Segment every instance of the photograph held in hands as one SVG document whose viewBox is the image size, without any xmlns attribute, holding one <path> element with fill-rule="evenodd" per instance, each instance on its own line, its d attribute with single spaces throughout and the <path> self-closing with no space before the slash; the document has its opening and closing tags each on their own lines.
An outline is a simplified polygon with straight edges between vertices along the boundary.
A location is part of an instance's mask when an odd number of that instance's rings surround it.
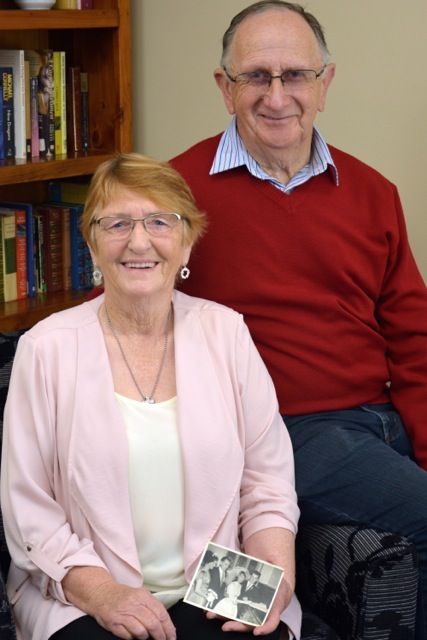
<svg viewBox="0 0 427 640">
<path fill-rule="evenodd" d="M 283 568 L 242 553 L 210 542 L 207 545 L 184 598 L 185 602 L 227 618 L 235 620 L 249 625 L 258 626 L 263 624 L 270 610 L 283 576 Z"/>
</svg>

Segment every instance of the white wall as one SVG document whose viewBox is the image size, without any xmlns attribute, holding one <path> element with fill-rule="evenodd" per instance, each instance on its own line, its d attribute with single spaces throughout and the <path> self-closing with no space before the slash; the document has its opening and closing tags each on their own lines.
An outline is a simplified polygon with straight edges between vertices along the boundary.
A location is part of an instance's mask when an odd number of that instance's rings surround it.
<svg viewBox="0 0 427 640">
<path fill-rule="evenodd" d="M 317 118 L 321 131 L 330 142 L 357 156 L 383 173 L 398 186 L 404 206 L 412 247 L 423 275 L 427 280 L 427 180 L 425 168 L 427 161 L 427 0 L 412 0 L 406 4 L 394 0 L 302 0 L 303 5 L 316 15 L 324 27 L 332 59 L 337 65 L 337 74 L 330 91 L 327 110 Z M 222 130 L 229 120 L 211 73 L 219 61 L 222 35 L 234 14 L 249 4 L 251 0 L 131 0 L 133 16 L 134 137 L 136 150 L 166 159 L 183 150 L 198 140 Z"/>
</svg>

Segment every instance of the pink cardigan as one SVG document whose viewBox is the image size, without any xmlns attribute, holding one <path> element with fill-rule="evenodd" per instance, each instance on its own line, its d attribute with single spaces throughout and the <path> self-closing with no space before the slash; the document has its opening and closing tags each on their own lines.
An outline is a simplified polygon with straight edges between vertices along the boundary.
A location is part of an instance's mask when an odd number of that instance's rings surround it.
<svg viewBox="0 0 427 640">
<path fill-rule="evenodd" d="M 83 614 L 66 600 L 60 582 L 73 565 L 106 566 L 116 581 L 139 587 L 143 582 L 134 537 L 128 494 L 127 440 L 121 415 L 116 403 L 110 367 L 97 312 L 104 296 L 54 315 L 36 325 L 19 340 L 5 412 L 5 430 L 2 462 L 1 495 L 8 545 L 13 559 L 8 581 L 8 590 L 22 640 L 44 640 L 57 630 Z M 220 305 L 176 292 L 174 296 L 175 348 L 179 427 L 183 453 L 186 492 L 184 546 L 186 577 L 190 581 L 206 543 L 211 540 L 228 547 L 239 548 L 239 534 L 244 542 L 253 533 L 266 527 L 282 527 L 296 532 L 299 513 L 296 500 L 292 452 L 288 433 L 279 414 L 273 385 L 240 314 Z M 295 597 L 284 613 L 284 619 L 299 638 L 300 610 Z"/>
</svg>

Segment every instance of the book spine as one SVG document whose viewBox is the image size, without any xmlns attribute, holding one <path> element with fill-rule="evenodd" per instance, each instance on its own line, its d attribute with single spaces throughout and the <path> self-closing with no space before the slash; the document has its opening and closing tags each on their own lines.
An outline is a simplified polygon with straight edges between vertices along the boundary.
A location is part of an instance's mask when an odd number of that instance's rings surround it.
<svg viewBox="0 0 427 640">
<path fill-rule="evenodd" d="M 0 219 L 0 302 L 4 302 L 4 281 L 3 262 L 4 258 L 3 253 L 3 226 Z"/>
<path fill-rule="evenodd" d="M 30 98 L 31 120 L 31 158 L 38 158 L 40 154 L 39 149 L 39 128 L 38 105 L 38 79 L 35 77 L 30 77 Z"/>
<path fill-rule="evenodd" d="M 3 75 L 1 67 L 0 69 L 0 160 L 4 159 L 4 152 L 5 154 L 4 145 L 4 139 L 3 120 L 4 116 L 3 111 Z"/>
<path fill-rule="evenodd" d="M 30 80 L 30 76 L 29 61 L 24 59 L 24 76 L 25 98 L 25 128 L 26 150 L 26 158 L 30 160 L 32 156 L 31 153 L 31 103 Z"/>
<path fill-rule="evenodd" d="M 56 0 L 56 2 L 54 6 L 54 9 L 62 9 L 60 10 L 69 9 L 76 9 L 78 8 L 77 4 L 78 0 Z"/>
<path fill-rule="evenodd" d="M 81 86 L 81 110 L 82 132 L 82 147 L 83 151 L 88 151 L 89 147 L 89 105 L 88 82 L 88 72 L 81 72 L 80 76 Z"/>
<path fill-rule="evenodd" d="M 62 203 L 67 203 L 84 204 L 86 199 L 88 188 L 88 182 L 66 182 L 59 180 L 51 180 L 48 184 L 48 198 L 51 202 Z"/>
<path fill-rule="evenodd" d="M 67 92 L 67 104 L 68 124 L 67 128 L 68 144 L 68 151 L 71 153 L 75 153 L 82 150 L 81 108 L 81 92 L 80 67 L 69 67 L 68 71 Z"/>
<path fill-rule="evenodd" d="M 83 9 L 92 9 L 93 7 L 93 0 L 80 0 L 80 8 Z"/>
<path fill-rule="evenodd" d="M 36 277 L 36 269 L 35 265 L 36 255 L 34 225 L 33 206 L 30 204 L 26 204 L 26 243 L 27 265 L 27 293 L 29 297 L 33 297 L 37 294 Z"/>
<path fill-rule="evenodd" d="M 66 155 L 67 151 L 66 118 L 66 88 L 65 65 L 65 51 L 53 51 L 53 57 L 54 97 L 55 131 L 55 156 L 61 156 Z"/>
<path fill-rule="evenodd" d="M 0 65 L 11 68 L 13 80 L 13 102 L 14 124 L 14 137 L 15 157 L 22 159 L 26 159 L 26 143 L 25 100 L 25 74 L 24 53 L 24 49 L 0 49 Z"/>
<path fill-rule="evenodd" d="M 46 292 L 45 270 L 44 257 L 44 245 L 43 226 L 42 215 L 35 211 L 34 214 L 34 224 L 35 246 L 35 257 L 36 279 L 36 284 L 37 292 L 40 293 Z"/>
<path fill-rule="evenodd" d="M 14 129 L 13 93 L 13 73 L 11 67 L 5 68 L 3 67 L 1 71 L 2 79 L 2 90 L 3 112 L 3 133 L 4 159 L 15 158 Z"/>
<path fill-rule="evenodd" d="M 53 56 L 51 56 L 52 51 L 47 49 L 32 51 L 25 51 L 30 63 L 30 76 L 37 76 L 37 96 L 38 118 L 39 140 L 39 157 L 48 157 L 54 153 L 54 114 L 53 91 Z"/>
<path fill-rule="evenodd" d="M 9 301 L 16 300 L 17 296 L 16 260 L 16 240 L 15 215 L 13 212 L 12 214 L 2 215 L 3 237 L 3 267 L 4 289 L 4 298 L 5 302 Z"/>
<path fill-rule="evenodd" d="M 16 269 L 17 291 L 17 299 L 23 299 L 27 297 L 27 262 L 26 239 L 27 230 L 26 229 L 26 215 L 25 210 L 16 209 L 15 214 L 16 251 Z"/>
<path fill-rule="evenodd" d="M 65 291 L 70 290 L 72 286 L 71 281 L 71 257 L 70 234 L 70 210 L 68 207 L 64 207 L 63 211 L 62 236 L 62 250 L 63 272 L 63 288 Z"/>
<path fill-rule="evenodd" d="M 70 205 L 70 240 L 71 262 L 71 284 L 73 290 L 83 290 L 91 287 L 87 283 L 87 260 L 90 255 L 87 245 L 82 236 L 80 229 L 80 218 L 83 211 L 83 205 L 74 206 Z"/>
<path fill-rule="evenodd" d="M 47 86 L 50 86 L 48 105 L 48 134 L 47 136 L 48 140 L 47 155 L 52 157 L 55 153 L 55 126 L 54 83 L 53 58 L 53 51 L 47 48 L 45 51 L 46 58 Z"/>
<path fill-rule="evenodd" d="M 42 205 L 37 208 L 37 213 L 42 217 L 44 253 L 44 275 L 46 283 L 46 290 L 49 292 L 59 291 L 63 289 L 62 250 L 62 211 L 58 208 Z"/>
</svg>

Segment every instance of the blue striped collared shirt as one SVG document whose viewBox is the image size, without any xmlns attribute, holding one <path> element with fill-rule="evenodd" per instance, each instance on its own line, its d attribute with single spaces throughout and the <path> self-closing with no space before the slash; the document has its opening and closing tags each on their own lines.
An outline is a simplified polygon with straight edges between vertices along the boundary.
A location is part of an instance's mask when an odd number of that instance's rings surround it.
<svg viewBox="0 0 427 640">
<path fill-rule="evenodd" d="M 211 175 L 241 166 L 246 166 L 248 170 L 253 176 L 262 180 L 267 180 L 288 195 L 296 187 L 307 181 L 311 178 L 324 172 L 331 166 L 333 170 L 334 179 L 337 187 L 339 183 L 338 172 L 331 155 L 326 142 L 318 130 L 314 126 L 312 150 L 310 161 L 292 177 L 290 181 L 285 185 L 264 171 L 258 163 L 247 151 L 238 133 L 234 115 L 232 121 L 221 137 L 210 172 Z"/>
</svg>

